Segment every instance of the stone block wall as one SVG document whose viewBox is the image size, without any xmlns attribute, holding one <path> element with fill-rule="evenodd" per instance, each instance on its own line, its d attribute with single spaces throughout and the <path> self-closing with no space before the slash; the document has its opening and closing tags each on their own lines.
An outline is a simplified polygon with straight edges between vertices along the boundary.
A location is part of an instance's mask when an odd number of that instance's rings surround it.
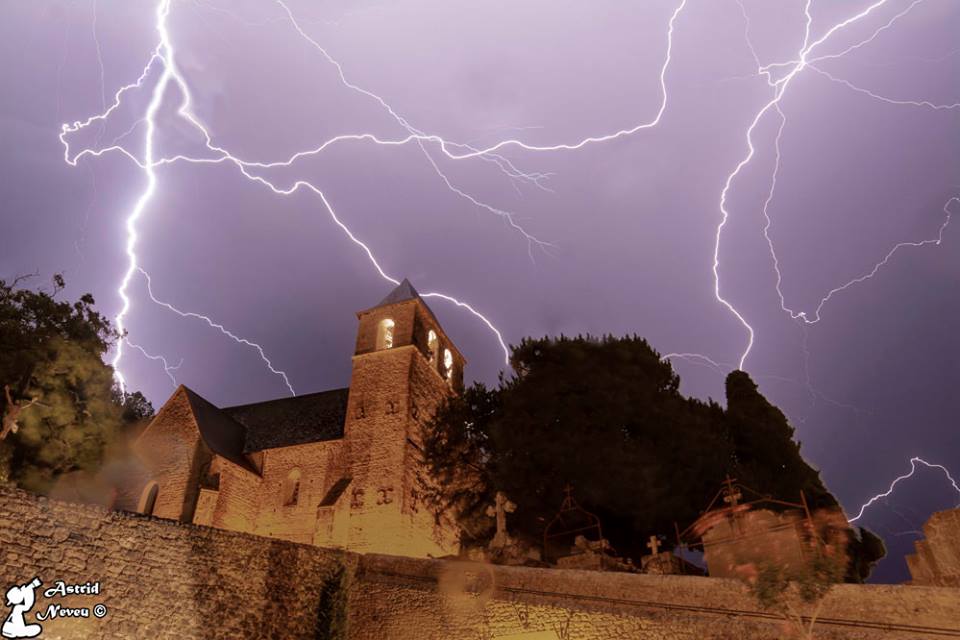
<svg viewBox="0 0 960 640">
<path fill-rule="evenodd" d="M 342 441 L 334 440 L 270 449 L 263 453 L 262 478 L 252 499 L 257 506 L 255 533 L 307 544 L 313 543 L 319 527 L 324 531 L 326 523 L 318 523 L 318 507 L 332 485 L 343 477 L 342 465 L 338 464 L 342 454 Z M 294 468 L 300 472 L 299 489 L 295 503 L 286 505 L 283 490 L 289 474 Z M 224 504 L 229 506 L 229 501 L 225 499 Z"/>
<path fill-rule="evenodd" d="M 960 508 L 935 512 L 922 527 L 926 540 L 919 540 L 914 543 L 917 552 L 906 557 L 913 584 L 924 585 L 935 585 L 960 587 Z"/>
<path fill-rule="evenodd" d="M 101 582 L 101 595 L 39 599 L 27 622 L 52 600 L 73 607 L 107 606 L 107 616 L 44 621 L 43 639 L 78 638 L 222 639 L 453 640 L 594 640 L 620 638 L 643 640 L 771 640 L 787 637 L 780 617 L 758 608 L 741 583 L 725 579 L 524 568 L 387 556 L 346 554 L 307 545 L 50 500 L 14 489 L 0 488 L 0 587 L 23 584 L 37 576 L 49 587 L 58 579 L 70 583 Z M 914 640 L 960 637 L 960 588 L 895 585 L 838 585 L 827 595 L 815 633 L 822 640 Z"/>
<path fill-rule="evenodd" d="M 345 448 L 352 478 L 350 492 L 349 549 L 361 552 L 387 552 L 421 556 L 441 556 L 455 551 L 454 542 L 435 535 L 432 517 L 423 510 L 412 514 L 414 482 L 418 464 L 413 450 L 419 416 L 429 416 L 448 391 L 448 386 L 439 374 L 430 370 L 424 355 L 413 345 L 400 345 L 392 348 L 354 356 L 345 430 Z"/>
<path fill-rule="evenodd" d="M 61 579 L 67 583 L 101 582 L 100 595 L 43 598 L 41 592 L 27 622 L 52 603 L 91 610 L 88 618 L 60 618 L 44 621 L 42 639 L 146 639 L 325 638 L 336 623 L 336 596 L 344 556 L 333 551 L 267 538 L 44 499 L 15 489 L 0 488 L 0 588 L 23 584 L 38 576 L 43 583 L 41 591 Z M 97 603 L 106 606 L 107 616 L 98 619 L 91 613 Z"/>
<path fill-rule="evenodd" d="M 195 486 L 199 470 L 198 459 L 211 454 L 201 440 L 187 399 L 185 390 L 181 388 L 167 402 L 135 445 L 144 466 L 137 482 L 131 478 L 130 486 L 136 487 L 129 502 L 118 500 L 116 506 L 121 509 L 136 510 L 147 480 L 156 481 L 160 486 L 153 513 L 159 517 L 190 521 L 196 496 L 191 495 L 191 488 Z"/>
<path fill-rule="evenodd" d="M 643 640 L 771 640 L 789 637 L 782 620 L 776 613 L 761 610 L 741 583 L 727 579 L 491 566 L 470 563 L 367 555 L 360 558 L 350 595 L 350 640 L 434 640 L 488 638 L 519 640 L 601 640 L 620 638 Z M 914 587 L 899 585 L 836 585 L 826 597 L 816 628 L 816 639 L 914 640 L 951 637 L 960 638 L 960 589 Z"/>
<path fill-rule="evenodd" d="M 768 561 L 773 561 L 790 566 L 799 566 L 803 561 L 803 546 L 801 540 L 801 514 L 794 512 L 776 513 L 766 510 L 755 510 L 738 514 L 734 517 L 717 518 L 715 524 L 702 535 L 705 559 L 711 576 L 725 578 L 737 577 L 737 568 L 749 563 L 758 565 Z"/>
</svg>

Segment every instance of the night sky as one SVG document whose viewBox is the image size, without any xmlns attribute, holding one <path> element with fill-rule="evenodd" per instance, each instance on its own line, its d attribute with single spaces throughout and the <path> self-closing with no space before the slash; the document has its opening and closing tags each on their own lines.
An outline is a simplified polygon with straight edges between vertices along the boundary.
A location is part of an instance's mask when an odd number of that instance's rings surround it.
<svg viewBox="0 0 960 640">
<path fill-rule="evenodd" d="M 358 310 L 372 306 L 392 288 L 313 191 L 277 195 L 222 156 L 273 163 L 347 133 L 396 142 L 415 132 L 430 136 L 395 145 L 348 138 L 284 167 L 244 169 L 283 190 L 308 180 L 390 277 L 408 277 L 421 292 L 443 292 L 473 306 L 512 344 L 529 335 L 638 333 L 663 353 L 702 354 L 673 360 L 687 394 L 722 399 L 724 375 L 740 361 L 750 338 L 738 312 L 756 335 L 744 367 L 790 418 L 810 459 L 853 517 L 862 503 L 910 470 L 912 455 L 960 472 L 960 250 L 959 200 L 960 192 L 960 6 L 950 0 L 811 1 L 808 45 L 848 19 L 798 65 L 807 25 L 802 0 L 618 2 L 496 1 L 293 2 L 280 3 L 173 0 L 165 23 L 169 46 L 105 120 L 97 120 L 60 140 L 61 127 L 106 111 L 120 87 L 137 81 L 161 40 L 154 1 L 38 1 L 0 4 L 0 276 L 65 273 L 70 297 L 90 290 L 104 312 L 114 317 L 123 307 L 117 291 L 128 269 L 126 221 L 149 188 L 148 172 L 118 149 L 69 161 L 84 150 L 120 147 L 144 164 L 151 130 L 153 159 L 188 157 L 149 168 L 157 180 L 136 221 L 138 264 L 151 275 L 154 296 L 180 310 L 206 315 L 235 335 L 256 343 L 299 393 L 347 385 Z M 252 402 L 290 393 L 254 348 L 150 301 L 144 277 L 134 270 L 126 291 L 132 305 L 123 320 L 131 342 L 179 367 L 170 374 L 218 405 Z M 890 552 L 874 579 L 894 582 L 908 577 L 902 557 L 930 512 L 955 506 L 960 496 L 940 470 L 921 467 L 858 521 L 885 537 Z M 505 359 L 495 334 L 468 310 L 434 297 L 427 301 L 469 361 L 466 378 L 495 383 Z M 161 362 L 126 346 L 119 367 L 131 388 L 143 390 L 158 408 L 174 387 Z M 715 297 L 714 252 L 725 185 L 733 172 L 724 207 L 729 216 L 718 245 L 720 293 L 736 313 Z M 151 107 L 169 59 L 190 90 L 188 110 L 174 78 Z M 444 154 L 459 155 L 515 138 L 492 154 L 454 160 Z M 782 88 L 752 130 L 752 157 L 746 131 Z M 606 141 L 580 142 L 650 125 Z M 667 66 L 668 29 L 673 16 L 673 45 Z M 189 117 L 207 128 L 209 144 Z M 759 64 L 782 63 L 759 75 Z"/>
</svg>

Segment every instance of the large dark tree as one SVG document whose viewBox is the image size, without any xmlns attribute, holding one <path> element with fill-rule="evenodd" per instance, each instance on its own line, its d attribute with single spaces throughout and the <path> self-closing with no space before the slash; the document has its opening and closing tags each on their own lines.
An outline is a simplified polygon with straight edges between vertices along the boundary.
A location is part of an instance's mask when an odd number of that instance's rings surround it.
<svg viewBox="0 0 960 640">
<path fill-rule="evenodd" d="M 510 517 L 511 532 L 533 541 L 541 540 L 545 525 L 557 514 L 567 482 L 581 505 L 601 518 L 604 535 L 619 553 L 636 558 L 647 551 L 643 545 L 651 534 L 671 536 L 675 522 L 683 527 L 697 518 L 729 472 L 759 492 L 796 503 L 802 489 L 815 506 L 836 505 L 815 471 L 804 461 L 784 415 L 764 399 L 746 373 L 734 372 L 727 380 L 728 409 L 681 395 L 677 373 L 646 341 L 638 337 L 562 338 L 527 339 L 513 349 L 512 362 L 516 375 L 501 380 L 497 390 L 475 385 L 446 403 L 424 430 L 424 455 L 434 480 L 429 494 L 437 512 L 454 512 L 467 544 L 486 542 L 492 533 L 493 520 L 485 514 L 497 491 L 502 491 L 519 506 Z"/>
<path fill-rule="evenodd" d="M 748 374 L 742 371 L 733 371 L 726 379 L 727 408 L 725 418 L 733 453 L 730 463 L 731 474 L 743 484 L 782 500 L 799 503 L 801 489 L 812 507 L 837 507 L 837 501 L 825 488 L 816 471 L 800 455 L 800 444 L 794 440 L 794 430 L 783 413 L 763 396 Z"/>
<path fill-rule="evenodd" d="M 106 318 L 94 309 L 94 299 L 88 293 L 73 303 L 57 299 L 64 286 L 63 277 L 56 275 L 50 292 L 20 287 L 22 278 L 9 283 L 0 280 L 0 415 L 0 480 L 12 481 L 25 488 L 45 492 L 60 475 L 76 471 L 92 471 L 99 465 L 105 448 L 125 422 L 132 422 L 152 413 L 152 408 L 140 393 L 128 395 L 119 394 L 113 384 L 113 369 L 103 362 L 103 356 L 119 337 Z"/>
<path fill-rule="evenodd" d="M 520 506 L 510 520 L 512 528 L 536 540 L 558 510 L 566 483 L 573 485 L 575 499 L 601 518 L 605 535 L 619 552 L 639 557 L 648 534 L 672 532 L 674 520 L 683 524 L 693 520 L 722 480 L 730 454 L 720 406 L 683 397 L 679 392 L 679 377 L 642 338 L 527 340 L 513 350 L 512 362 L 518 376 L 503 380 L 495 392 L 477 386 L 447 403 L 425 434 L 426 456 L 442 490 L 435 494 L 438 508 L 454 507 L 468 536 L 482 539 L 489 534 L 489 520 L 483 512 L 497 490 L 503 491 Z"/>
</svg>

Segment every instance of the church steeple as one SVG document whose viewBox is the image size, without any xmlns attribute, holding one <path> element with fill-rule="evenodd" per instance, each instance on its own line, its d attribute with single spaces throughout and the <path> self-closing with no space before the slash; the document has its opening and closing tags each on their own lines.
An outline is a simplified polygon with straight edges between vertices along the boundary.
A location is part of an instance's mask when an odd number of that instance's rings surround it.
<svg viewBox="0 0 960 640">
<path fill-rule="evenodd" d="M 419 294 L 406 277 L 383 299 L 379 302 L 377 306 L 382 306 L 413 299 L 420 299 Z"/>
<path fill-rule="evenodd" d="M 344 440 L 351 463 L 350 521 L 347 545 L 361 552 L 390 550 L 415 555 L 447 553 L 454 544 L 436 542 L 447 535 L 439 531 L 433 517 L 422 505 L 418 444 L 423 424 L 432 417 L 445 398 L 462 390 L 463 358 L 443 331 L 434 315 L 408 280 L 404 280 L 374 307 L 357 313 L 359 323 L 344 430 Z"/>
<path fill-rule="evenodd" d="M 408 279 L 404 279 L 374 307 L 357 313 L 359 324 L 355 354 L 357 356 L 412 346 L 426 359 L 427 365 L 438 373 L 455 390 L 462 388 L 462 375 L 465 359 L 447 336 L 431 310 Z"/>
</svg>

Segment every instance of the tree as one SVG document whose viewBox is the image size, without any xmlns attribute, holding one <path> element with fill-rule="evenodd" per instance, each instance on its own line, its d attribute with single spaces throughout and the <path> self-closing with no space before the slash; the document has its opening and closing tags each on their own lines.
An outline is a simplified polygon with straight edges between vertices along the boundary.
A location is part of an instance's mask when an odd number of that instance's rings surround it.
<svg viewBox="0 0 960 640">
<path fill-rule="evenodd" d="M 825 598 L 834 585 L 842 580 L 845 572 L 846 558 L 845 554 L 831 553 L 831 548 L 819 548 L 813 555 L 798 567 L 790 568 L 769 564 L 753 567 L 743 577 L 751 593 L 763 609 L 774 612 L 785 620 L 788 636 L 810 640 L 814 639 L 814 628 Z"/>
<path fill-rule="evenodd" d="M 99 464 L 104 450 L 127 418 L 142 417 L 153 409 L 141 394 L 121 395 L 114 388 L 112 369 L 101 358 L 120 337 L 102 315 L 94 309 L 95 300 L 87 293 L 72 303 L 56 299 L 66 284 L 61 275 L 55 275 L 51 292 L 21 288 L 22 277 L 10 283 L 0 280 L 0 386 L 3 390 L 0 406 L 2 425 L 0 432 L 0 479 L 37 491 L 47 491 L 59 475 L 75 471 L 93 471 Z"/>
<path fill-rule="evenodd" d="M 124 425 L 139 425 L 153 417 L 154 413 L 154 408 L 149 400 L 139 391 L 124 393 L 115 387 L 113 396 L 116 403 L 121 406 L 121 419 Z"/>
<path fill-rule="evenodd" d="M 726 426 L 734 453 L 730 471 L 741 483 L 783 500 L 798 502 L 802 489 L 811 507 L 837 507 L 837 501 L 826 489 L 816 471 L 800 455 L 800 444 L 794 440 L 794 430 L 783 413 L 763 396 L 748 374 L 742 371 L 734 371 L 726 378 L 726 395 L 727 399 Z"/>
<path fill-rule="evenodd" d="M 556 515 L 568 482 L 579 504 L 600 517 L 604 535 L 619 553 L 637 559 L 647 551 L 644 544 L 648 536 L 672 532 L 675 521 L 682 526 L 696 520 L 728 472 L 756 490 L 795 503 L 802 489 L 817 506 L 837 505 L 814 470 L 803 459 L 786 418 L 759 393 L 747 374 L 734 371 L 727 380 L 728 408 L 684 396 L 679 391 L 679 378 L 668 363 L 640 337 L 527 339 L 512 350 L 513 377 L 503 377 L 495 390 L 477 384 L 445 403 L 423 432 L 424 458 L 433 481 L 426 492 L 436 513 L 453 513 L 462 530 L 465 545 L 486 543 L 492 533 L 492 520 L 484 512 L 501 490 L 519 507 L 510 517 L 511 533 L 531 541 L 541 541 L 545 525 Z"/>
<path fill-rule="evenodd" d="M 679 377 L 642 338 L 563 338 L 526 340 L 513 350 L 512 360 L 517 376 L 502 381 L 495 391 L 476 386 L 460 397 L 450 399 L 424 433 L 425 456 L 438 488 L 431 496 L 438 510 L 452 509 L 467 533 L 465 543 L 490 536 L 490 520 L 483 515 L 498 489 L 520 506 L 511 517 L 511 526 L 519 535 L 535 540 L 541 537 L 545 524 L 557 513 L 566 483 L 573 484 L 576 500 L 601 518 L 604 533 L 618 552 L 638 557 L 648 534 L 672 531 L 674 521 L 687 522 L 695 518 L 723 477 L 730 448 L 722 429 L 722 410 L 718 405 L 685 398 L 679 392 Z"/>
<path fill-rule="evenodd" d="M 481 383 L 476 383 L 464 390 L 462 395 L 452 397 L 441 407 L 436 416 L 423 430 L 425 460 L 430 471 L 428 480 L 422 488 L 425 500 L 430 504 L 437 515 L 453 513 L 461 532 L 462 543 L 469 545 L 486 540 L 492 532 L 492 522 L 486 514 L 486 506 L 493 503 L 495 491 L 490 468 L 486 463 L 489 459 L 490 444 L 488 435 L 492 421 L 502 413 L 500 392 L 489 390 Z"/>
<path fill-rule="evenodd" d="M 804 460 L 800 452 L 801 443 L 794 440 L 794 430 L 783 413 L 763 396 L 748 374 L 742 371 L 734 371 L 728 375 L 726 382 L 727 409 L 725 419 L 734 454 L 731 464 L 731 473 L 742 483 L 777 498 L 797 502 L 802 491 L 811 509 L 836 509 L 840 506 L 824 485 L 817 471 Z M 874 566 L 885 554 L 883 543 L 877 536 L 862 528 L 852 528 L 848 531 L 846 549 L 850 560 L 846 580 L 853 582 L 864 582 Z"/>
</svg>

